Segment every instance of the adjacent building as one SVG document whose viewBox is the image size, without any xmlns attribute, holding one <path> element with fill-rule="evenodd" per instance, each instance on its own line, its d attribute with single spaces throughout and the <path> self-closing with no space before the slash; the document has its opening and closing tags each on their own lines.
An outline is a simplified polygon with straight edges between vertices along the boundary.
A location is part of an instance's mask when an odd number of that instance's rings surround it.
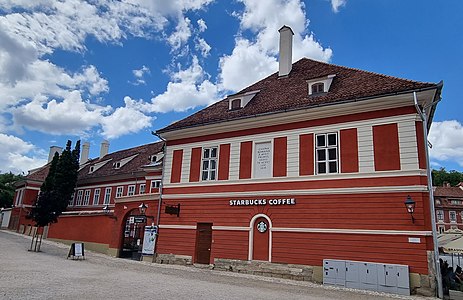
<svg viewBox="0 0 463 300">
<path fill-rule="evenodd" d="M 463 229 L 463 183 L 458 184 L 456 187 L 451 187 L 448 183 L 444 183 L 444 185 L 439 187 L 434 188 L 435 209 L 436 215 L 436 223 L 438 232 L 441 233 L 450 229 Z"/>
</svg>

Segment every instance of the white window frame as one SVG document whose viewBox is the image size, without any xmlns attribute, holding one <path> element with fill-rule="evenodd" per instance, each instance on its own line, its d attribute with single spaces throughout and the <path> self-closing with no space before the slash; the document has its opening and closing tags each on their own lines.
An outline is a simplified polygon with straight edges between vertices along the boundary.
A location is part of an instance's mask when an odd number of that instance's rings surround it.
<svg viewBox="0 0 463 300">
<path fill-rule="evenodd" d="M 94 190 L 93 205 L 99 205 L 100 194 L 101 190 L 99 188 Z"/>
<path fill-rule="evenodd" d="M 436 218 L 438 222 L 443 222 L 444 220 L 444 214 L 443 210 L 436 210 Z"/>
<path fill-rule="evenodd" d="M 204 181 L 213 181 L 217 180 L 218 174 L 218 162 L 219 152 L 218 154 L 219 149 L 216 145 L 211 147 L 206 147 L 202 148 L 201 174 L 201 180 Z M 212 155 L 215 149 L 215 156 L 212 156 Z M 214 167 L 210 166 L 214 165 Z"/>
<path fill-rule="evenodd" d="M 456 211 L 449 211 L 449 221 L 452 223 L 456 223 L 457 221 Z M 452 219 L 452 214 L 455 217 L 453 218 Z"/>
<path fill-rule="evenodd" d="M 89 205 L 91 190 L 87 189 L 88 190 L 85 190 L 83 201 L 83 204 L 84 206 Z"/>
<path fill-rule="evenodd" d="M 145 194 L 146 188 L 146 184 L 140 184 L 139 189 L 139 194 Z"/>
<path fill-rule="evenodd" d="M 127 196 L 131 196 L 135 195 L 135 185 L 129 185 L 128 187 Z"/>
<path fill-rule="evenodd" d="M 158 189 L 160 188 L 161 182 L 160 180 L 154 180 L 152 181 L 151 182 L 151 189 L 156 189 L 154 188 Z"/>
<path fill-rule="evenodd" d="M 123 196 L 123 186 L 118 186 L 116 189 L 116 193 L 115 198 L 119 198 Z"/>
<path fill-rule="evenodd" d="M 16 196 L 15 206 L 19 206 L 22 205 L 24 193 L 25 189 L 24 188 L 19 190 L 18 189 L 17 198 Z"/>
<path fill-rule="evenodd" d="M 81 206 L 82 205 L 83 191 L 84 190 L 78 190 L 77 193 L 76 204 L 77 206 Z"/>
<path fill-rule="evenodd" d="M 316 174 L 338 174 L 340 169 L 339 152 L 339 141 L 338 136 L 339 138 L 338 132 L 329 132 L 325 133 L 315 134 L 315 162 Z M 327 137 L 335 135 L 335 145 L 329 145 L 329 138 Z M 324 136 L 324 145 L 319 145 L 318 141 L 318 137 Z M 331 173 L 330 168 L 335 162 L 336 171 Z M 336 159 L 330 158 L 330 154 L 335 153 L 336 157 L 334 158 Z M 325 169 L 323 173 L 320 170 L 323 164 Z M 324 159 L 322 159 L 318 156 L 322 156 L 321 153 L 324 153 Z M 335 149 L 335 152 L 331 151 Z"/>
<path fill-rule="evenodd" d="M 106 205 L 110 203 L 111 195 L 112 188 L 110 187 L 106 187 L 105 190 L 105 194 L 104 203 L 102 204 Z"/>
</svg>

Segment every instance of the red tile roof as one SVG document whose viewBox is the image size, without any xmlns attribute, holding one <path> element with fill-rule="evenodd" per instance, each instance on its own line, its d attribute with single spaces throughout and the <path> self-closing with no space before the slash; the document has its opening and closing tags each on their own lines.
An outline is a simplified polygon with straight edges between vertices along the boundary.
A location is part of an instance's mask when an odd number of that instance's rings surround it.
<svg viewBox="0 0 463 300">
<path fill-rule="evenodd" d="M 434 196 L 439 197 L 446 197 L 463 198 L 463 189 L 462 189 L 459 187 L 435 187 Z"/>
<path fill-rule="evenodd" d="M 229 103 L 227 98 L 220 101 L 158 131 L 160 133 L 179 129 L 232 120 L 253 117 L 257 115 L 280 112 L 287 110 L 296 110 L 334 103 L 383 95 L 392 94 L 420 89 L 433 88 L 438 86 L 437 84 L 412 81 L 366 71 L 326 63 L 304 58 L 293 64 L 291 73 L 286 77 L 279 78 L 277 72 L 240 91 L 236 95 L 257 90 L 261 90 L 244 108 L 237 110 L 229 110 Z M 308 85 L 307 80 L 322 78 L 332 74 L 336 75 L 333 80 L 329 92 L 321 95 L 313 96 L 308 96 Z"/>
<path fill-rule="evenodd" d="M 116 152 L 110 153 L 106 155 L 102 158 L 92 159 L 79 171 L 78 180 L 85 180 L 93 178 L 100 178 L 104 180 L 104 177 L 118 175 L 130 174 L 142 170 L 141 167 L 150 164 L 150 156 L 158 153 L 162 151 L 164 143 L 162 142 L 157 142 L 155 143 L 147 144 L 128 149 L 121 150 Z M 44 181 L 49 171 L 50 164 L 48 164 L 26 176 L 26 179 L 38 181 Z M 113 166 L 113 163 L 134 155 L 138 155 L 120 168 L 116 170 Z M 89 174 L 89 168 L 99 162 L 105 161 L 109 160 L 106 164 L 94 172 Z"/>
</svg>

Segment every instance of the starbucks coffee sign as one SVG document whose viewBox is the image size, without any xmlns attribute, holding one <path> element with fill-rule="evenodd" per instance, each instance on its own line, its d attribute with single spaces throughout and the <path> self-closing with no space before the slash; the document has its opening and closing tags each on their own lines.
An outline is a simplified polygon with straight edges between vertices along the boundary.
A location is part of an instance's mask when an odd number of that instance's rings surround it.
<svg viewBox="0 0 463 300">
<path fill-rule="evenodd" d="M 294 198 L 273 198 L 271 199 L 246 199 L 230 200 L 229 203 L 230 206 L 263 206 L 268 205 L 272 206 L 287 205 L 295 205 L 296 203 L 296 199 Z"/>
</svg>

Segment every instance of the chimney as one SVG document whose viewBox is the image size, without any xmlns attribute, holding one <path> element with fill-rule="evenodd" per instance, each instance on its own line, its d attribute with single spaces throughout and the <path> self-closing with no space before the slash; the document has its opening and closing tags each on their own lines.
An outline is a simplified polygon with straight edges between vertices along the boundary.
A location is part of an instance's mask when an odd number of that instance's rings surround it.
<svg viewBox="0 0 463 300">
<path fill-rule="evenodd" d="M 294 33 L 290 27 L 285 25 L 279 29 L 280 36 L 279 47 L 279 77 L 288 76 L 291 71 L 292 67 L 292 42 Z"/>
<path fill-rule="evenodd" d="M 101 158 L 108 154 L 109 150 L 109 141 L 105 140 L 101 143 L 100 154 L 99 158 Z"/>
<path fill-rule="evenodd" d="M 48 162 L 51 162 L 53 158 L 55 153 L 58 152 L 58 154 L 61 154 L 62 152 L 62 147 L 55 146 L 51 146 L 50 149 L 49 153 Z"/>
<path fill-rule="evenodd" d="M 88 142 L 84 142 L 82 146 L 82 150 L 80 160 L 80 164 L 83 164 L 87 162 L 89 158 L 89 153 L 90 143 Z"/>
</svg>

